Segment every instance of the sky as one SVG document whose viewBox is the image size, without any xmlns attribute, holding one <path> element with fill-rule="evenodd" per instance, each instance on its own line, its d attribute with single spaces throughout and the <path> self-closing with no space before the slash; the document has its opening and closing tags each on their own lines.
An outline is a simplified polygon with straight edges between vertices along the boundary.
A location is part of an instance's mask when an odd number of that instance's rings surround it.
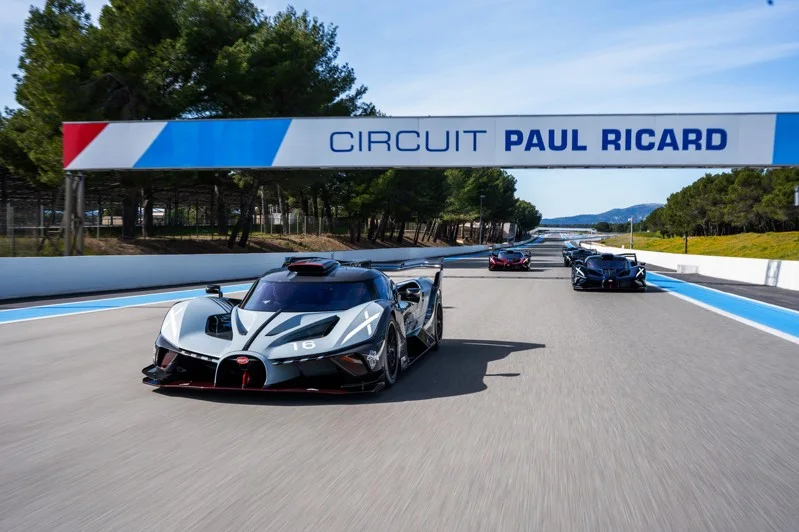
<svg viewBox="0 0 799 532">
<path fill-rule="evenodd" d="M 799 112 L 799 37 L 794 29 L 799 18 L 799 0 L 721 0 L 405 0 L 398 2 L 371 0 L 296 0 L 292 5 L 338 27 L 340 60 L 353 66 L 359 81 L 369 88 L 366 98 L 388 115 L 581 114 L 715 112 Z M 712 170 L 610 169 L 606 170 L 509 170 L 517 179 L 517 195 L 535 204 L 546 218 L 596 212 L 643 203 L 665 203 L 667 197 Z M 44 0 L 4 0 L 0 18 L 0 107 L 15 107 L 13 79 L 29 4 L 43 6 Z M 255 1 L 269 15 L 288 6 L 287 1 Z M 96 21 L 104 0 L 87 0 L 86 5 Z"/>
</svg>

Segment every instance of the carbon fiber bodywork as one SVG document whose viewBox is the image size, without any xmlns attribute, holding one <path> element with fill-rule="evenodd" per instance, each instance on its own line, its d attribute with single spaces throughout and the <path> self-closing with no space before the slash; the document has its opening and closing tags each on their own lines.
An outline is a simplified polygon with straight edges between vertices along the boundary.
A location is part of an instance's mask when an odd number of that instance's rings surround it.
<svg viewBox="0 0 799 532">
<path fill-rule="evenodd" d="M 571 282 L 574 289 L 628 290 L 646 290 L 646 265 L 638 262 L 634 254 L 599 254 L 591 256 L 584 260 L 575 260 L 572 264 Z"/>
</svg>

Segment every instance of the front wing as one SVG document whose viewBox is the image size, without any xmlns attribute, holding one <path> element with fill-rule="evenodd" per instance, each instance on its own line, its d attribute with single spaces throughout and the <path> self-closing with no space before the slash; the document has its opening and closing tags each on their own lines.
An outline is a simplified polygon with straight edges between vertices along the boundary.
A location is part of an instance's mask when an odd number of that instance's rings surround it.
<svg viewBox="0 0 799 532">
<path fill-rule="evenodd" d="M 489 269 L 493 271 L 520 271 L 529 269 L 529 263 L 507 263 L 505 264 L 489 264 Z"/>
<path fill-rule="evenodd" d="M 318 354 L 310 357 L 270 360 L 258 352 L 230 352 L 220 359 L 176 349 L 158 347 L 152 364 L 143 369 L 143 384 L 159 388 L 175 388 L 208 390 L 280 392 L 345 393 L 377 391 L 384 387 L 381 379 L 382 359 L 382 340 L 379 345 L 367 344 L 356 346 L 339 353 Z"/>
<path fill-rule="evenodd" d="M 587 278 L 575 278 L 572 283 L 575 288 L 598 290 L 620 290 L 641 289 L 646 287 L 645 282 L 636 280 L 635 278 L 615 279 L 604 280 L 600 278 Z"/>
</svg>

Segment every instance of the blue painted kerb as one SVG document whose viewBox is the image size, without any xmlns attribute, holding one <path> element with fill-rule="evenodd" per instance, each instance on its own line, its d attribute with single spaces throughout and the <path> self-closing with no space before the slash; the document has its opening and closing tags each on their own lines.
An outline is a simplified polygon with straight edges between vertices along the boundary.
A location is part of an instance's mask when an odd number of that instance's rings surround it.
<svg viewBox="0 0 799 532">
<path fill-rule="evenodd" d="M 773 306 L 749 299 L 714 290 L 698 285 L 649 272 L 647 277 L 655 286 L 695 300 L 719 310 L 795 337 L 799 338 L 799 313 L 792 310 Z"/>
</svg>

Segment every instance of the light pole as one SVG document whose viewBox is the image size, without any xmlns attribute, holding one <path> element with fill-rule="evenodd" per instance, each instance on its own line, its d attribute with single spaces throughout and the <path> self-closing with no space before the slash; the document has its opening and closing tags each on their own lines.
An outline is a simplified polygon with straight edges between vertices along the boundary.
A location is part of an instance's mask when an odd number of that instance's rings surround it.
<svg viewBox="0 0 799 532">
<path fill-rule="evenodd" d="M 630 249 L 633 249 L 633 217 L 632 217 L 629 219 L 630 223 Z"/>
<path fill-rule="evenodd" d="M 483 228 L 482 224 L 483 208 L 483 200 L 485 196 L 484 195 L 480 195 L 480 212 L 479 233 L 479 245 L 482 245 L 482 236 Z"/>
<path fill-rule="evenodd" d="M 795 188 L 794 205 L 795 207 L 799 207 L 799 186 L 798 184 Z"/>
</svg>

